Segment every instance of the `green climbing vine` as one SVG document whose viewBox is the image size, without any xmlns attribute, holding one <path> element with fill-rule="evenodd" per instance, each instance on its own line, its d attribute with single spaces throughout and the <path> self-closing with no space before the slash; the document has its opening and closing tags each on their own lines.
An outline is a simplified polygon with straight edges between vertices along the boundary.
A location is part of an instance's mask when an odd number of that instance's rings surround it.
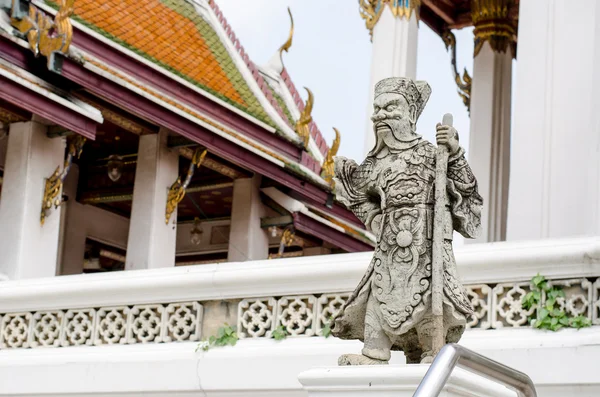
<svg viewBox="0 0 600 397">
<path fill-rule="evenodd" d="M 323 326 L 321 330 L 321 335 L 326 338 L 327 338 L 332 335 L 331 329 L 334 320 L 334 316 L 329 316 L 327 320 L 323 325 Z"/>
<path fill-rule="evenodd" d="M 565 299 L 565 293 L 561 287 L 550 285 L 544 276 L 539 274 L 532 278 L 531 283 L 532 288 L 530 292 L 523 297 L 521 302 L 522 306 L 526 311 L 535 308 L 534 314 L 529 317 L 530 323 L 534 328 L 556 331 L 566 327 L 579 329 L 591 326 L 591 320 L 583 315 L 571 316 L 560 306 L 559 299 Z"/>
<path fill-rule="evenodd" d="M 271 336 L 274 339 L 279 341 L 287 338 L 288 334 L 287 328 L 282 325 L 279 325 L 272 331 Z"/>
<path fill-rule="evenodd" d="M 217 332 L 217 335 L 211 335 L 208 339 L 201 342 L 198 346 L 196 350 L 197 351 L 201 349 L 207 352 L 211 347 L 229 346 L 235 346 L 239 338 L 235 328 L 225 323 L 224 326 L 220 327 Z"/>
</svg>

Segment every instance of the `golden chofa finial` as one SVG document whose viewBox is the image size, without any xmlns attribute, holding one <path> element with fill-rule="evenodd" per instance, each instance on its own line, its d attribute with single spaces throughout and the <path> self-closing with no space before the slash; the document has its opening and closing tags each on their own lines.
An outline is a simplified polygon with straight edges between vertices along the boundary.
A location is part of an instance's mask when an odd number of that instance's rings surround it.
<svg viewBox="0 0 600 397">
<path fill-rule="evenodd" d="M 292 14 L 290 9 L 288 6 L 288 11 L 291 21 L 291 25 L 288 38 L 286 41 L 277 51 L 271 58 L 267 66 L 280 74 L 282 73 L 284 68 L 282 56 L 283 52 L 288 52 L 292 45 L 293 36 L 294 32 L 294 22 Z"/>
<path fill-rule="evenodd" d="M 327 153 L 322 166 L 322 171 L 321 175 L 324 180 L 333 188 L 334 184 L 333 177 L 334 179 L 334 158 L 337 154 L 341 141 L 340 134 L 337 128 L 333 127 L 335 134 L 335 138 L 332 145 Z"/>
<path fill-rule="evenodd" d="M 295 130 L 302 140 L 303 145 L 306 150 L 308 147 L 310 136 L 310 124 L 312 121 L 312 117 L 311 115 L 313 107 L 314 102 L 314 98 L 313 94 L 308 88 L 304 87 L 308 94 L 308 98 L 305 104 L 304 110 L 301 112 L 300 116 L 295 125 Z"/>
<path fill-rule="evenodd" d="M 294 22 L 293 17 L 291 11 L 291 10 L 288 6 L 288 12 L 290 17 L 291 23 L 290 31 L 289 32 L 289 36 L 286 42 L 280 47 L 279 52 L 280 56 L 282 55 L 283 51 L 288 52 L 292 45 L 293 36 L 294 32 Z"/>
</svg>

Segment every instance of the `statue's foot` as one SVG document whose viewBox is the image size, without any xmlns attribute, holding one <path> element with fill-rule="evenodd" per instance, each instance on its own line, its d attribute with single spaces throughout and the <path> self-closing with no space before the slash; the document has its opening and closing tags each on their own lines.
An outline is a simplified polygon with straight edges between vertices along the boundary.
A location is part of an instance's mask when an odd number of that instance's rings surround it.
<svg viewBox="0 0 600 397">
<path fill-rule="evenodd" d="M 422 355 L 421 362 L 419 363 L 424 364 L 430 364 L 433 362 L 434 358 L 432 352 L 427 352 Z"/>
<path fill-rule="evenodd" d="M 338 360 L 338 366 L 359 365 L 384 365 L 388 364 L 388 361 L 374 359 L 360 354 L 343 354 Z"/>
</svg>

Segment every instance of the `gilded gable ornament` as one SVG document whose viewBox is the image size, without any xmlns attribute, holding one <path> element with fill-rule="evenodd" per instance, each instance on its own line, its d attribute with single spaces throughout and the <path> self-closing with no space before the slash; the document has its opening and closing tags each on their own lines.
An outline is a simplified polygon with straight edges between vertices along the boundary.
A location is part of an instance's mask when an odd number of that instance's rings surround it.
<svg viewBox="0 0 600 397">
<path fill-rule="evenodd" d="M 48 69 L 52 68 L 54 64 L 54 53 L 60 53 L 67 54 L 72 40 L 73 31 L 70 18 L 74 11 L 74 0 L 60 0 L 60 7 L 57 13 L 53 18 L 37 8 L 33 4 L 20 0 L 12 0 L 11 15 L 11 24 L 22 34 L 26 37 L 32 51 L 37 56 L 42 55 L 46 57 L 48 61 Z M 26 15 L 21 15 L 26 4 L 30 4 Z"/>
<path fill-rule="evenodd" d="M 379 20 L 386 4 L 388 6 L 394 17 L 405 18 L 409 21 L 414 11 L 418 21 L 421 2 L 421 0 L 359 0 L 359 10 L 361 18 L 365 20 L 366 26 L 372 38 L 373 29 Z"/>
<path fill-rule="evenodd" d="M 322 171 L 321 176 L 332 188 L 334 184 L 333 180 L 334 176 L 334 157 L 336 156 L 339 149 L 341 139 L 339 131 L 334 126 L 335 136 L 333 143 L 331 147 L 328 151 L 322 165 Z"/>
<path fill-rule="evenodd" d="M 201 166 L 207 153 L 206 149 L 197 148 L 194 153 L 192 160 L 187 172 L 185 180 L 182 182 L 180 177 L 172 184 L 168 192 L 165 214 L 165 224 L 168 224 L 173 213 L 179 204 L 185 196 L 186 190 L 190 183 L 196 169 Z"/>
<path fill-rule="evenodd" d="M 443 34 L 442 38 L 447 50 L 450 50 L 451 56 L 451 64 L 455 82 L 457 86 L 458 93 L 467 109 L 470 115 L 470 102 L 472 79 L 465 67 L 462 76 L 458 73 L 456 59 L 456 39 L 454 34 L 450 30 L 446 30 Z"/>
<path fill-rule="evenodd" d="M 63 187 L 63 183 L 69 172 L 74 158 L 80 158 L 86 139 L 85 137 L 78 135 L 72 135 L 68 141 L 68 153 L 64 163 L 62 172 L 60 171 L 60 167 L 58 166 L 50 177 L 46 179 L 40 217 L 40 223 L 43 225 L 53 206 L 57 208 L 62 204 L 62 197 L 60 197 Z"/>
<path fill-rule="evenodd" d="M 314 98 L 313 94 L 309 89 L 305 87 L 308 94 L 308 98 L 305 104 L 304 110 L 302 111 L 300 116 L 295 125 L 295 130 L 302 140 L 303 146 L 305 149 L 308 148 L 310 137 L 310 125 L 312 122 L 312 115 L 311 115 L 314 103 Z"/>
</svg>

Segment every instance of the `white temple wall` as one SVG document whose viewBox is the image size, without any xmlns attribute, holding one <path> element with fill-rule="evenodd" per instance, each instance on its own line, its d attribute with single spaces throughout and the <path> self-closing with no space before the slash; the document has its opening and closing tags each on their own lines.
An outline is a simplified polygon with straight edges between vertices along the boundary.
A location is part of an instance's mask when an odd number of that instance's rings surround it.
<svg viewBox="0 0 600 397">
<path fill-rule="evenodd" d="M 369 263 L 372 253 L 359 253 L 145 270 L 6 282 L 0 290 L 0 380 L 0 395 L 139 396 L 145 395 L 252 396 L 305 396 L 297 380 L 298 374 L 311 368 L 334 365 L 341 353 L 359 353 L 361 343 L 317 336 L 324 307 L 347 294 L 358 283 Z M 600 395 L 596 361 L 600 351 L 600 282 L 592 282 L 600 273 L 600 247 L 598 237 L 527 242 L 469 245 L 456 250 L 459 273 L 475 303 L 480 328 L 466 330 L 460 344 L 527 373 L 535 383 L 540 397 L 577 396 L 590 397 Z M 577 289 L 566 293 L 568 302 L 581 302 L 597 326 L 580 330 L 567 329 L 556 332 L 535 330 L 526 324 L 511 326 L 506 320 L 520 318 L 524 313 L 513 304 L 526 291 L 529 279 L 540 271 L 553 282 L 561 282 Z M 313 316 L 313 324 L 277 342 L 266 334 L 246 335 L 235 346 L 196 351 L 198 341 L 216 333 L 216 327 L 226 322 L 237 325 L 240 332 L 246 332 L 240 314 L 246 314 L 250 323 L 258 301 L 265 303 L 257 323 L 270 331 L 285 318 L 296 318 L 308 307 Z M 66 331 L 76 313 L 88 327 L 67 335 Z M 17 340 L 2 339 L 11 323 L 29 325 L 10 329 Z M 56 326 L 60 333 L 33 332 L 44 327 Z M 403 354 L 394 352 L 391 364 L 403 364 Z M 182 331 L 175 340 L 168 324 L 179 326 Z M 142 321 L 149 312 L 152 321 Z M 228 307 L 229 315 L 221 309 L 222 305 Z M 286 307 L 288 316 L 280 310 Z"/>
<path fill-rule="evenodd" d="M 600 3 L 595 0 L 583 0 L 576 2 L 568 0 L 529 0 L 520 3 L 517 73 L 512 144 L 507 233 L 507 240 L 535 239 L 553 237 L 600 234 L 600 80 Z"/>
<path fill-rule="evenodd" d="M 271 339 L 257 340 L 242 340 L 234 347 L 222 347 L 196 352 L 197 342 L 157 345 L 119 345 L 100 347 L 80 347 L 68 349 L 39 349 L 4 351 L 0 363 L 0 396 L 26 395 L 30 397 L 56 395 L 69 396 L 109 396 L 113 397 L 148 396 L 259 397 L 266 396 L 289 397 L 308 396 L 296 378 L 300 373 L 316 367 L 335 366 L 340 355 L 346 353 L 359 353 L 362 346 L 359 341 L 343 341 L 331 338 L 297 338 L 277 342 Z M 597 358 L 600 354 L 598 332 L 589 329 L 580 331 L 570 330 L 556 334 L 527 330 L 468 331 L 460 343 L 466 347 L 527 373 L 535 383 L 538 397 L 597 397 L 600 393 L 600 382 L 597 375 Z M 404 360 L 401 352 L 392 352 L 392 365 L 402 364 Z"/>
<path fill-rule="evenodd" d="M 201 221 L 199 228 L 202 232 L 201 244 L 195 246 L 190 240 L 190 233 L 194 227 L 194 222 L 182 223 L 177 226 L 177 242 L 176 249 L 178 255 L 203 253 L 218 252 L 226 252 L 228 248 L 229 232 L 231 220 L 227 219 L 222 220 L 206 221 Z"/>
</svg>

